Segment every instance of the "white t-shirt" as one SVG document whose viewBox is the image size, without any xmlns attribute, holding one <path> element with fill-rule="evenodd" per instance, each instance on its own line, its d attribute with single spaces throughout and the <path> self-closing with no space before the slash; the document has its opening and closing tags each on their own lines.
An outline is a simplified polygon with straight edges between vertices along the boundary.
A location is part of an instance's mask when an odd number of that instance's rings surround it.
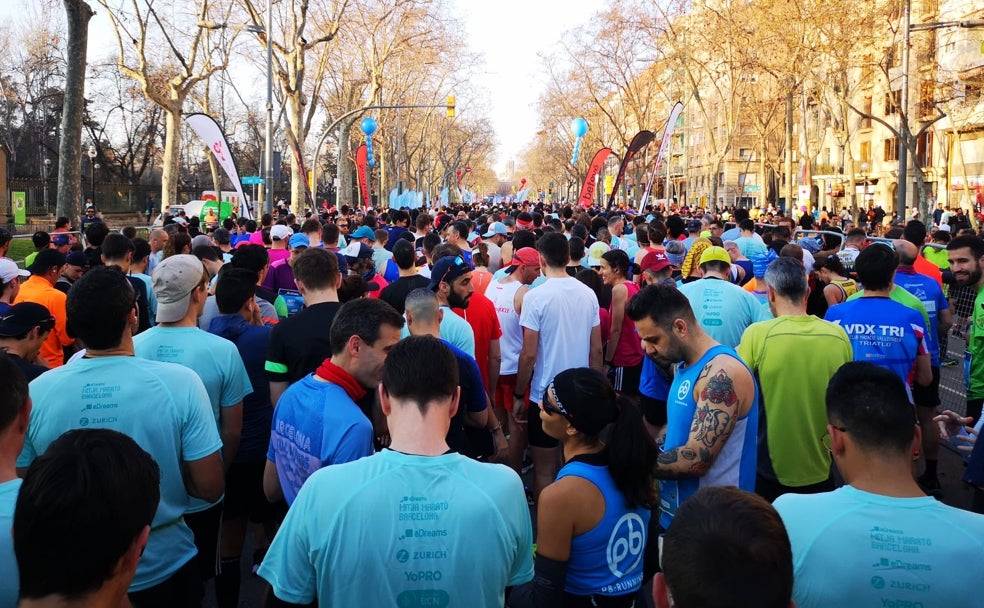
<svg viewBox="0 0 984 608">
<path fill-rule="evenodd" d="M 500 367 L 500 375 L 516 374 L 518 370 L 519 355 L 522 348 L 523 338 L 519 315 L 515 308 L 515 296 L 522 284 L 519 280 L 503 283 L 494 279 L 486 288 L 485 295 L 494 305 L 502 331 L 500 339 L 501 362 Z"/>
<path fill-rule="evenodd" d="M 545 390 L 556 374 L 567 369 L 588 366 L 590 357 L 590 337 L 592 328 L 600 325 L 598 298 L 591 289 L 573 277 L 548 278 L 543 284 L 525 295 L 520 320 L 521 326 L 539 332 L 539 341 L 530 396 L 531 401 L 540 402 Z"/>
</svg>

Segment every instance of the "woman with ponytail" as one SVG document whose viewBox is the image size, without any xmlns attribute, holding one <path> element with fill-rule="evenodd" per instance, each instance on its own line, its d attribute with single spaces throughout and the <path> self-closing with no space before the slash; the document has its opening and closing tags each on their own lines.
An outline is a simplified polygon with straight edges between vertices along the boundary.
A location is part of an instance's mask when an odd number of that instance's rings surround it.
<svg viewBox="0 0 984 608">
<path fill-rule="evenodd" d="M 656 449 L 644 427 L 639 410 L 627 399 L 619 398 L 604 375 L 590 367 L 564 370 L 556 376 L 545 392 L 540 413 L 544 432 L 561 442 L 565 462 L 555 482 L 541 492 L 537 514 L 537 549 L 534 581 L 513 593 L 508 603 L 511 607 L 631 607 L 644 580 L 643 563 L 649 537 L 650 512 L 655 506 L 654 486 L 651 472 L 655 463 Z"/>
</svg>

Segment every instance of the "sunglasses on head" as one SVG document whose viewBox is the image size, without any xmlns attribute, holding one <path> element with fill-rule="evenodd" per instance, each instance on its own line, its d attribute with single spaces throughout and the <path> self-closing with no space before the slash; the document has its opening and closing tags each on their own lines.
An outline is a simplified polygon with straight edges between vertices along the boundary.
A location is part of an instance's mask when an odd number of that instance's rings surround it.
<svg viewBox="0 0 984 608">
<path fill-rule="evenodd" d="M 569 420 L 573 420 L 573 416 L 566 409 L 558 398 L 554 384 L 552 382 L 548 387 L 548 391 L 550 396 L 556 404 L 556 405 L 551 404 L 548 399 L 544 399 L 542 403 L 543 409 L 549 413 L 561 415 Z"/>
</svg>

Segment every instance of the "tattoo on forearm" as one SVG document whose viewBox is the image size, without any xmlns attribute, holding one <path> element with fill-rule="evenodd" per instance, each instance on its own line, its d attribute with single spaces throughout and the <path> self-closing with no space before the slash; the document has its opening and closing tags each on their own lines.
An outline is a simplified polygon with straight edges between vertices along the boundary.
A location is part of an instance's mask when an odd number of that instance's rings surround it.
<svg viewBox="0 0 984 608">
<path fill-rule="evenodd" d="M 715 404 L 722 404 L 728 407 L 732 407 L 738 403 L 738 397 L 734 388 L 734 383 L 724 370 L 720 370 L 717 374 L 710 378 L 700 395 L 700 399 L 708 401 Z"/>
<path fill-rule="evenodd" d="M 713 448 L 716 443 L 730 432 L 733 418 L 728 412 L 705 405 L 697 407 L 692 427 L 691 433 L 702 447 Z"/>
<path fill-rule="evenodd" d="M 694 460 L 697 456 L 696 452 L 692 449 L 683 447 L 679 451 L 681 457 L 686 460 Z"/>
<path fill-rule="evenodd" d="M 665 452 L 662 452 L 658 455 L 657 460 L 658 465 L 671 465 L 677 462 L 678 458 L 678 449 L 673 449 Z"/>
</svg>

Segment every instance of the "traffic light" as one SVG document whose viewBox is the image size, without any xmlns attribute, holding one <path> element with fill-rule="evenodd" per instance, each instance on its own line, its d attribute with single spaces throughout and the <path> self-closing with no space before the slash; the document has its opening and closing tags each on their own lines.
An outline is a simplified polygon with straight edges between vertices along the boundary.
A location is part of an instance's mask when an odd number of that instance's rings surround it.
<svg viewBox="0 0 984 608">
<path fill-rule="evenodd" d="M 455 96 L 447 96 L 446 115 L 449 118 L 455 118 Z"/>
</svg>

